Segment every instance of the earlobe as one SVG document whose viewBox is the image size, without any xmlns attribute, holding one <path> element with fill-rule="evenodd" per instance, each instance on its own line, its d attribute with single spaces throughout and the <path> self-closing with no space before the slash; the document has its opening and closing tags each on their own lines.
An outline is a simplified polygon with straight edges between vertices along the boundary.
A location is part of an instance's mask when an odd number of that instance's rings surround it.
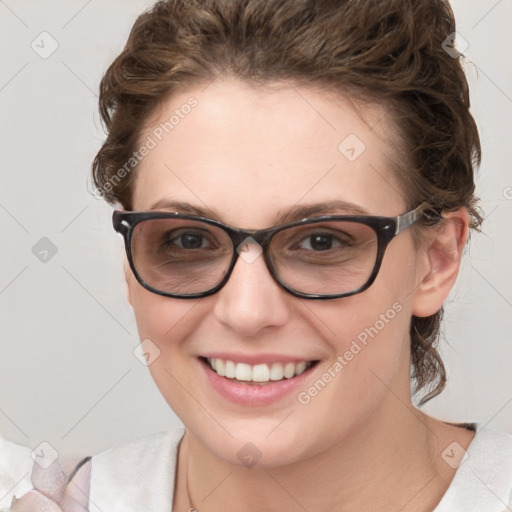
<svg viewBox="0 0 512 512">
<path fill-rule="evenodd" d="M 420 257 L 425 258 L 425 264 L 426 272 L 421 276 L 421 280 L 415 291 L 412 312 L 414 316 L 421 317 L 431 316 L 439 311 L 447 298 L 455 283 L 459 271 L 463 251 L 468 239 L 470 218 L 468 212 L 464 207 L 456 211 L 443 214 L 443 221 L 432 227 L 427 246 Z"/>
</svg>

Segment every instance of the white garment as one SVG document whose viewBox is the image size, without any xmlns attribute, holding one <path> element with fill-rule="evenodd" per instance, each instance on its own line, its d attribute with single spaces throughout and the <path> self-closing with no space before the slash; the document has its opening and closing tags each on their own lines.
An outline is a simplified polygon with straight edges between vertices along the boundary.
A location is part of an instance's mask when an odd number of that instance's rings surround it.
<svg viewBox="0 0 512 512">
<path fill-rule="evenodd" d="M 178 445 L 184 434 L 184 427 L 173 431 L 156 434 L 116 446 L 93 457 L 91 471 L 91 484 L 89 498 L 89 512 L 171 512 L 174 489 L 175 471 L 177 460 Z"/>
<path fill-rule="evenodd" d="M 450 486 L 440 502 L 433 512 L 512 512 L 512 435 L 504 432 L 490 429 L 481 430 L 477 424 L 476 434 L 467 451 L 467 459 L 460 465 Z"/>
<path fill-rule="evenodd" d="M 90 512 L 171 512 L 173 498 L 178 446 L 185 429 L 157 434 L 114 447 L 92 458 L 90 502 Z M 482 429 L 476 424 L 476 434 L 467 451 L 467 458 L 459 467 L 451 484 L 441 501 L 433 512 L 512 512 L 512 435 L 504 432 L 488 429 Z"/>
<path fill-rule="evenodd" d="M 13 496 L 20 497 L 33 488 L 30 477 L 32 470 L 33 462 L 30 449 L 7 441 L 0 437 L 0 510 L 7 510 L 10 506 Z"/>
</svg>

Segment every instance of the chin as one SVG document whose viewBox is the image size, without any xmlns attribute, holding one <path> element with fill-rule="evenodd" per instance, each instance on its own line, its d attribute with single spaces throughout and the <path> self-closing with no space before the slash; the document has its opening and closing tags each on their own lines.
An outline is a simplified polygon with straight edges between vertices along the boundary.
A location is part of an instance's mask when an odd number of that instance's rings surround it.
<svg viewBox="0 0 512 512">
<path fill-rule="evenodd" d="M 258 469 L 269 469 L 287 466 L 309 458 L 316 452 L 320 453 L 326 447 L 320 446 L 314 446 L 314 436 L 305 435 L 304 429 L 298 423 L 292 424 L 293 413 L 281 424 L 273 418 L 263 422 L 259 419 L 253 421 L 247 420 L 239 420 L 237 425 L 225 425 L 231 436 L 223 430 L 221 435 L 219 429 L 200 421 L 185 428 L 189 434 L 200 442 L 213 455 L 231 465 L 241 466 Z M 291 422 L 285 428 L 284 425 L 287 421 Z M 316 432 L 320 432 L 317 427 Z"/>
</svg>

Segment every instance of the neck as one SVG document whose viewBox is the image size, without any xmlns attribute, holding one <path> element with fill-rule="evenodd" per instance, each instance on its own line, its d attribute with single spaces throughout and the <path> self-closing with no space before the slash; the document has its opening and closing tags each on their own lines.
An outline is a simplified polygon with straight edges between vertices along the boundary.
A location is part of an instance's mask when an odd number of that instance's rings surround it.
<svg viewBox="0 0 512 512">
<path fill-rule="evenodd" d="M 432 510 L 446 490 L 455 472 L 438 456 L 456 436 L 465 448 L 471 440 L 460 429 L 446 425 L 414 409 L 410 402 L 408 406 L 391 393 L 385 404 L 361 425 L 341 438 L 335 446 L 306 460 L 284 466 L 262 469 L 232 465 L 214 455 L 192 433 L 187 433 L 180 448 L 174 511 L 207 510 L 211 512 L 225 511 L 227 507 L 242 512 L 267 511 L 335 511 L 371 510 L 381 512 L 418 512 Z"/>
</svg>

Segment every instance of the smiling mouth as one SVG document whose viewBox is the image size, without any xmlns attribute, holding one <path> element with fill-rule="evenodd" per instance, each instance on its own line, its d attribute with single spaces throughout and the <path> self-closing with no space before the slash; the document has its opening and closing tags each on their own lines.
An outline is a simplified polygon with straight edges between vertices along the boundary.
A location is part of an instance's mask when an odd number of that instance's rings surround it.
<svg viewBox="0 0 512 512">
<path fill-rule="evenodd" d="M 276 362 L 271 364 L 262 364 L 252 365 L 245 363 L 235 363 L 234 361 L 216 358 L 207 358 L 201 357 L 200 359 L 214 372 L 218 375 L 227 379 L 247 384 L 264 384 L 270 382 L 275 382 L 292 379 L 306 372 L 316 365 L 319 361 L 303 361 L 296 363 L 291 362 L 285 363 Z"/>
</svg>

